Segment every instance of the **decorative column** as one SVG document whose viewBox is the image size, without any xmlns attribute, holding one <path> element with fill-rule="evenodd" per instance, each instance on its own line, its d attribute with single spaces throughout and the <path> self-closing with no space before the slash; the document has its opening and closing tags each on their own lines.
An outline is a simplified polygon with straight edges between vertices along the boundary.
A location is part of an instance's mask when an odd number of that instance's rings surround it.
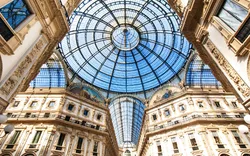
<svg viewBox="0 0 250 156">
<path fill-rule="evenodd" d="M 167 149 L 168 145 L 168 138 L 166 137 L 163 141 L 163 145 L 162 149 L 163 153 L 164 156 L 168 156 L 168 147 Z"/>
<path fill-rule="evenodd" d="M 51 154 L 50 153 L 49 151 L 51 151 L 53 143 L 53 139 L 59 138 L 57 137 L 60 135 L 56 134 L 56 130 L 55 129 L 51 129 L 53 130 L 48 131 L 48 134 L 49 138 L 47 144 L 43 153 L 44 156 L 47 155 Z"/>
<path fill-rule="evenodd" d="M 237 152 L 236 152 L 234 144 L 235 144 L 233 141 L 233 144 L 230 138 L 229 139 L 229 134 L 227 130 L 228 129 L 222 129 L 223 134 L 226 136 L 226 140 L 227 139 L 230 146 L 234 154 L 232 155 L 237 155 Z"/>
<path fill-rule="evenodd" d="M 43 155 L 46 147 L 51 134 L 51 130 L 50 129 L 48 130 L 47 128 L 46 132 L 43 132 L 47 134 L 42 135 L 46 137 L 45 138 L 42 145 L 42 142 L 40 145 L 41 149 L 38 155 L 41 154 L 39 155 Z"/>
<path fill-rule="evenodd" d="M 183 133 L 179 136 L 179 138 L 181 141 L 183 146 L 182 146 L 184 151 L 182 152 L 184 153 L 188 153 L 189 152 L 186 148 L 190 146 L 185 144 L 187 143 L 184 141 L 186 141 L 184 136 Z"/>
<path fill-rule="evenodd" d="M 213 109 L 212 103 L 209 97 L 206 97 L 206 99 L 210 107 L 210 109 Z"/>
<path fill-rule="evenodd" d="M 90 149 L 91 139 L 88 138 L 87 140 L 87 144 L 86 155 L 84 156 L 89 156 L 91 150 Z"/>
<path fill-rule="evenodd" d="M 213 149 L 212 151 L 211 147 L 208 142 L 207 134 L 208 134 L 205 129 L 201 129 L 199 133 L 197 134 L 201 135 L 202 141 L 208 154 L 212 154 L 213 153 Z"/>
<path fill-rule="evenodd" d="M 68 148 L 67 155 L 72 155 L 73 149 L 73 144 L 75 137 L 75 135 L 71 135 L 70 138 L 69 144 Z M 66 154 L 66 151 L 65 152 Z"/>
<path fill-rule="evenodd" d="M 106 142 L 102 142 L 102 149 L 101 153 L 102 155 L 100 156 L 105 156 L 105 154 Z"/>
<path fill-rule="evenodd" d="M 23 137 L 22 141 L 20 140 L 19 144 L 20 142 L 19 146 L 20 145 L 18 149 L 15 151 L 17 151 L 15 155 L 21 155 L 21 153 L 25 147 L 28 139 L 32 131 L 32 127 L 28 127 L 30 128 L 27 128 L 26 132 Z"/>
<path fill-rule="evenodd" d="M 193 111 L 194 109 L 194 103 L 191 97 L 189 97 L 187 98 L 188 102 L 189 106 L 190 106 L 190 110 Z"/>
</svg>

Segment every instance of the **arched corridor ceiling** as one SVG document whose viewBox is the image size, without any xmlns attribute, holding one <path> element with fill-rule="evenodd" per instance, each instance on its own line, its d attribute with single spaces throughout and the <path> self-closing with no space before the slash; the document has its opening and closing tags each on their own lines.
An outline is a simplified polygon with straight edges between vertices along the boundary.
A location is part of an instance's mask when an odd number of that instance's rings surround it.
<svg viewBox="0 0 250 156">
<path fill-rule="evenodd" d="M 176 76 L 178 72 L 182 69 L 190 55 L 191 44 L 187 41 L 181 33 L 179 28 L 180 20 L 175 12 L 173 11 L 165 0 L 98 0 L 83 1 L 73 13 L 70 19 L 71 23 L 70 30 L 59 46 L 62 55 L 65 61 L 73 73 L 71 79 L 79 78 L 93 85 L 108 91 L 123 93 L 132 93 L 150 90 L 167 82 L 171 79 Z"/>
<path fill-rule="evenodd" d="M 111 116 L 113 125 L 114 127 L 115 133 L 117 140 L 119 146 L 124 148 L 129 147 L 135 147 L 137 144 L 140 134 L 141 128 L 144 112 L 145 107 L 143 103 L 139 100 L 135 98 L 131 97 L 120 97 L 115 99 L 114 99 L 109 106 Z"/>
</svg>

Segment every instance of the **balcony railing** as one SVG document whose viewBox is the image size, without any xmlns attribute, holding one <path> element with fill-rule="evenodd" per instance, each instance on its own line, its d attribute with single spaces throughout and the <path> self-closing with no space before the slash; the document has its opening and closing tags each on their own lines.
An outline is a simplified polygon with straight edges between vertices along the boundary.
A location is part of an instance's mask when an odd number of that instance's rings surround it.
<svg viewBox="0 0 250 156">
<path fill-rule="evenodd" d="M 71 119 L 71 117 L 70 116 L 58 115 L 57 113 L 51 114 L 50 113 L 45 115 L 44 113 L 38 114 L 34 114 L 30 113 L 32 114 L 25 114 L 21 115 L 13 114 L 9 116 L 9 119 L 16 119 L 14 120 L 20 119 L 24 120 L 31 119 L 31 120 L 36 119 L 44 120 L 51 119 L 58 119 L 62 120 L 75 124 L 90 128 L 100 131 L 106 131 L 106 129 L 101 127 L 102 126 L 94 124 L 90 123 L 86 122 L 88 121 L 81 120 Z"/>
<path fill-rule="evenodd" d="M 243 118 L 243 116 L 239 115 L 199 115 L 195 114 L 197 115 L 193 115 L 189 117 L 186 117 L 182 119 L 171 121 L 166 124 L 158 125 L 154 127 L 148 128 L 147 132 L 151 132 L 153 131 L 162 129 L 176 125 L 179 125 L 184 124 L 188 122 L 196 119 L 207 120 L 212 119 L 216 119 L 221 118 L 219 119 L 232 118 Z"/>
<path fill-rule="evenodd" d="M 59 119 L 70 122 L 74 124 L 76 124 L 90 128 L 101 131 L 103 131 L 103 132 L 107 130 L 103 128 L 98 125 L 95 125 L 87 122 L 83 120 L 81 121 L 74 119 L 65 120 L 66 118 L 66 116 L 60 115 L 59 116 L 58 114 L 57 119 Z"/>
<path fill-rule="evenodd" d="M 28 144 L 28 148 L 31 149 L 39 149 L 40 145 L 41 144 L 34 143 L 30 143 L 32 144 Z"/>
</svg>

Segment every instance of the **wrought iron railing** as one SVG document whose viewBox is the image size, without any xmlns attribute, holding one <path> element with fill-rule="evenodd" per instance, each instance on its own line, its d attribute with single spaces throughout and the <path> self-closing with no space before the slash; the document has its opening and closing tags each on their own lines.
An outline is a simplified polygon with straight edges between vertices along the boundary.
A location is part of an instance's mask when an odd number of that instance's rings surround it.
<svg viewBox="0 0 250 156">
<path fill-rule="evenodd" d="M 197 115 L 191 115 L 193 116 L 182 118 L 184 119 L 179 119 L 171 121 L 166 124 L 158 125 L 154 127 L 148 128 L 147 132 L 151 132 L 153 131 L 162 129 L 176 125 L 179 125 L 184 124 L 192 120 L 198 119 L 205 120 L 222 118 L 226 119 L 224 118 L 243 118 L 243 116 L 239 115 L 199 115 L 195 114 Z"/>
</svg>

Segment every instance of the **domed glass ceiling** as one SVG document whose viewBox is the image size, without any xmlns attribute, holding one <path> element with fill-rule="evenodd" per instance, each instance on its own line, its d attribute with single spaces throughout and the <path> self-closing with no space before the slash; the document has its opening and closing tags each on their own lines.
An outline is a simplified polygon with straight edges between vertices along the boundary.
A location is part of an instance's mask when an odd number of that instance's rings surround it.
<svg viewBox="0 0 250 156">
<path fill-rule="evenodd" d="M 179 30 L 180 20 L 177 15 L 170 7 L 166 0 L 103 0 L 90 0 L 83 1 L 73 13 L 70 19 L 71 23 L 70 30 L 59 46 L 62 56 L 73 73 L 71 81 L 78 77 L 100 88 L 110 91 L 128 93 L 139 92 L 148 90 L 164 84 L 176 75 L 183 67 L 190 54 L 191 45 L 184 37 Z"/>
</svg>

